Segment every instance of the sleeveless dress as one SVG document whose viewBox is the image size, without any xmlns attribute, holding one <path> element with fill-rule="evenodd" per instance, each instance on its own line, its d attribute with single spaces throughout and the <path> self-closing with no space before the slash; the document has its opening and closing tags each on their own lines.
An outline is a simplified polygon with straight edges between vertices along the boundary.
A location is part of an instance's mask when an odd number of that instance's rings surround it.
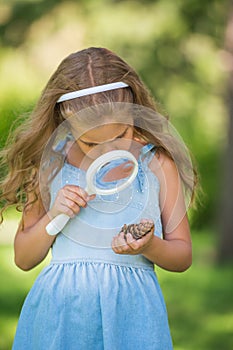
<svg viewBox="0 0 233 350">
<path fill-rule="evenodd" d="M 155 175 L 150 170 L 148 165 L 156 149 L 150 144 L 142 147 L 138 161 L 139 167 L 138 175 L 128 188 L 115 195 L 103 196 L 97 195 L 75 218 L 70 220 L 63 230 L 57 236 L 52 248 L 52 258 L 50 264 L 44 268 L 36 280 L 27 297 L 22 308 L 14 341 L 13 350 L 166 350 L 173 349 L 169 328 L 166 308 L 159 284 L 152 263 L 141 255 L 122 255 L 114 253 L 111 247 L 112 237 L 117 234 L 124 223 L 137 223 L 142 218 L 150 218 L 154 220 L 155 226 L 155 235 L 162 237 L 162 228 L 160 219 L 159 198 L 159 183 Z M 84 186 L 85 178 L 83 171 L 65 162 L 62 169 L 53 181 L 51 188 L 52 202 L 60 188 L 67 184 L 75 184 Z"/>
</svg>

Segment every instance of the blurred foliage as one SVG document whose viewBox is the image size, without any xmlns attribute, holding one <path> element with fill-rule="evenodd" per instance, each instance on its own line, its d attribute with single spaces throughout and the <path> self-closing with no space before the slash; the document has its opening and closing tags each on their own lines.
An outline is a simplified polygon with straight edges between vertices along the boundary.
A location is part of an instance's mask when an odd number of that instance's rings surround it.
<svg viewBox="0 0 233 350">
<path fill-rule="evenodd" d="M 169 114 L 171 121 L 189 147 L 196 160 L 204 193 L 203 204 L 198 211 L 191 211 L 192 226 L 198 228 L 207 225 L 215 225 L 218 213 L 222 174 L 221 161 L 226 142 L 227 116 L 224 101 L 226 78 L 225 64 L 223 58 L 224 34 L 229 8 L 229 0 L 176 0 L 141 1 L 93 0 L 70 1 L 64 0 L 46 0 L 5 1 L 0 2 L 0 75 L 1 85 L 0 98 L 2 102 L 0 113 L 1 122 L 0 129 L 2 146 L 5 141 L 7 133 L 17 115 L 29 111 L 32 107 L 48 79 L 60 61 L 69 53 L 91 46 L 105 46 L 117 53 L 136 69 L 155 97 L 163 113 Z"/>
<path fill-rule="evenodd" d="M 116 52 L 136 69 L 157 100 L 160 110 L 169 115 L 171 121 L 187 144 L 196 160 L 204 193 L 203 204 L 197 211 L 191 211 L 192 226 L 200 231 L 201 235 L 194 235 L 194 266 L 181 276 L 158 270 L 170 317 L 170 322 L 176 350 L 204 349 L 209 350 L 220 349 L 229 350 L 233 348 L 232 339 L 232 266 L 228 265 L 220 268 L 214 265 L 215 252 L 212 247 L 217 244 L 209 229 L 205 235 L 200 228 L 215 226 L 219 215 L 222 174 L 222 159 L 225 151 L 228 122 L 227 111 L 225 107 L 225 90 L 227 74 L 224 52 L 224 33 L 229 11 L 229 0 L 84 0 L 0 0 L 0 131 L 0 148 L 4 145 L 8 132 L 24 119 L 31 110 L 48 79 L 62 59 L 70 53 L 91 46 L 104 46 Z M 9 350 L 22 302 L 34 279 L 43 265 L 26 274 L 14 267 L 12 247 L 0 246 L 0 274 L 1 278 L 0 291 L 0 350 Z"/>
<path fill-rule="evenodd" d="M 232 297 L 232 278 L 233 272 L 232 265 L 226 265 L 222 267 L 215 266 L 214 262 L 215 250 L 213 249 L 215 237 L 210 231 L 201 231 L 201 235 L 194 232 L 193 235 L 194 259 L 195 263 L 189 270 L 181 274 L 167 272 L 161 269 L 156 268 L 167 306 L 171 331 L 174 343 L 174 350 L 217 350 L 221 349 L 226 350 L 232 350 L 233 346 L 232 330 L 233 324 Z M 0 274 L 1 278 L 0 291 L 0 350 L 10 350 L 12 343 L 21 307 L 24 300 L 35 279 L 39 272 L 45 265 L 48 261 L 44 262 L 33 270 L 26 273 L 16 268 L 13 261 L 13 255 L 12 246 L 0 245 Z"/>
</svg>

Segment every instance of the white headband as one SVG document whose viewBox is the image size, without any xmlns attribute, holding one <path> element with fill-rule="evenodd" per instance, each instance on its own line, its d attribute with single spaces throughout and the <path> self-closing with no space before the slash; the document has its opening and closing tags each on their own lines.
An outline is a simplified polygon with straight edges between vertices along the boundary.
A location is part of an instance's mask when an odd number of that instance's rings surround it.
<svg viewBox="0 0 233 350">
<path fill-rule="evenodd" d="M 61 96 L 57 101 L 57 103 L 58 103 L 72 99 L 79 97 L 80 97 L 106 91 L 122 88 L 128 87 L 128 84 L 127 84 L 123 82 L 116 82 L 114 83 L 106 84 L 83 89 L 82 90 L 78 90 L 73 92 L 67 93 Z"/>
</svg>

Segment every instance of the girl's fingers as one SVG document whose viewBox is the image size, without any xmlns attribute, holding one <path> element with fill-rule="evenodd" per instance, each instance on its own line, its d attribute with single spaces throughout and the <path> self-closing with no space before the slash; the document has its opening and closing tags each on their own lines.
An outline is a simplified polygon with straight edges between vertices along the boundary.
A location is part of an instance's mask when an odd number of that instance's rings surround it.
<svg viewBox="0 0 233 350">
<path fill-rule="evenodd" d="M 118 235 L 113 238 L 112 247 L 115 253 L 120 254 L 135 254 L 141 246 L 142 244 L 135 240 L 130 233 L 128 234 L 127 235 L 126 240 L 123 232 L 120 232 Z"/>
<path fill-rule="evenodd" d="M 138 249 L 138 240 L 135 240 L 130 233 L 127 233 L 126 237 L 126 241 L 129 246 L 134 250 Z"/>
<path fill-rule="evenodd" d="M 77 186 L 73 186 L 69 185 L 70 186 L 65 186 L 63 189 L 63 195 L 67 198 L 72 200 L 78 204 L 80 206 L 84 207 L 86 206 L 88 201 L 94 199 L 96 195 L 88 195 L 86 191 L 82 188 Z"/>
<path fill-rule="evenodd" d="M 63 194 L 70 193 L 71 193 L 82 198 L 85 202 L 89 201 L 91 198 L 86 191 L 82 188 L 78 186 L 72 185 L 65 185 L 62 190 Z"/>
<path fill-rule="evenodd" d="M 95 198 L 95 195 L 88 195 L 86 191 L 80 187 L 79 186 L 71 185 L 65 185 L 59 192 L 54 205 L 53 214 L 55 216 L 61 213 L 67 214 L 68 216 L 73 217 L 79 213 L 81 207 L 85 208 L 87 206 L 87 202 Z"/>
<path fill-rule="evenodd" d="M 131 234 L 128 232 L 125 238 L 123 231 L 113 238 L 112 247 L 115 253 L 120 254 L 140 254 L 146 246 L 147 246 L 153 235 L 152 229 L 151 232 L 141 238 L 137 240 L 135 240 Z"/>
<path fill-rule="evenodd" d="M 70 213 L 71 210 L 73 214 L 78 214 L 80 210 L 80 206 L 75 202 L 74 201 L 67 198 L 64 198 L 60 203 L 63 210 L 63 213 L 66 208 L 67 208 Z M 65 214 L 67 214 L 66 211 Z"/>
<path fill-rule="evenodd" d="M 81 197 L 86 201 L 88 201 L 94 199 L 96 196 L 96 194 L 90 194 L 90 195 L 81 187 L 73 185 L 67 185 L 67 189 L 70 190 L 70 191 L 75 193 Z M 66 186 L 65 187 L 66 189 Z"/>
<path fill-rule="evenodd" d="M 74 216 L 77 215 L 80 210 L 79 206 L 75 211 L 71 208 L 70 208 L 66 205 L 61 204 L 60 208 L 59 213 L 63 213 L 67 215 L 71 218 L 72 218 L 76 217 Z"/>
<path fill-rule="evenodd" d="M 80 196 L 74 192 L 68 191 L 67 190 L 64 194 L 65 198 L 66 201 L 67 199 L 67 202 L 72 201 L 78 205 L 78 206 L 85 207 L 87 206 L 87 201 L 85 200 Z"/>
<path fill-rule="evenodd" d="M 115 252 L 120 253 L 121 253 L 125 252 L 128 248 L 127 244 L 124 238 L 124 234 L 122 233 L 118 234 L 117 236 L 113 237 L 112 246 Z"/>
</svg>

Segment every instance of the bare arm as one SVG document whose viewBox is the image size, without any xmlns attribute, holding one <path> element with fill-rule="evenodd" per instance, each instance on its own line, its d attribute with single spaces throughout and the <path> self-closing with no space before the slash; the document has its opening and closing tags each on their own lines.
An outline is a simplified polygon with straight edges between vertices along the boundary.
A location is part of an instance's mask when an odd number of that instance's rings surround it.
<svg viewBox="0 0 233 350">
<path fill-rule="evenodd" d="M 192 248 L 189 225 L 186 212 L 181 185 L 175 163 L 165 156 L 161 155 L 161 160 L 159 160 L 161 167 L 156 171 L 159 178 L 161 188 L 160 195 L 161 218 L 162 222 L 164 239 L 162 240 L 157 237 L 153 236 L 150 245 L 146 247 L 142 254 L 159 266 L 172 271 L 183 271 L 190 267 L 192 260 Z M 152 165 L 152 171 L 153 169 L 153 163 Z"/>
<path fill-rule="evenodd" d="M 184 203 L 181 187 L 177 170 L 175 164 L 167 157 L 161 154 L 159 161 L 155 158 L 151 165 L 152 171 L 154 171 L 160 182 L 160 196 L 161 218 L 162 222 L 164 239 L 154 236 L 153 231 L 137 241 L 133 240 L 131 235 L 128 235 L 126 244 L 122 234 L 119 234 L 114 240 L 113 249 L 116 253 L 123 254 L 142 254 L 149 260 L 161 267 L 167 270 L 174 271 L 184 271 L 192 264 L 192 247 L 189 226 Z"/>
<path fill-rule="evenodd" d="M 154 263 L 159 266 L 169 271 L 182 272 L 186 270 L 191 266 L 192 260 L 192 247 L 191 242 L 188 238 L 181 237 L 180 232 L 184 230 L 188 233 L 189 231 L 187 220 L 188 219 L 184 219 L 177 229 L 177 232 L 171 237 L 167 239 L 161 239 L 155 236 L 153 236 L 151 241 L 149 245 L 141 252 L 146 258 Z"/>
<path fill-rule="evenodd" d="M 80 212 L 80 207 L 86 207 L 88 199 L 89 201 L 93 197 L 89 197 L 84 190 L 77 186 L 68 185 L 59 191 L 54 204 L 50 211 L 47 214 L 43 208 L 42 204 L 39 200 L 24 211 L 23 216 L 24 228 L 22 225 L 22 220 L 19 226 L 16 234 L 14 244 L 15 262 L 18 267 L 24 270 L 30 270 L 41 262 L 47 255 L 56 237 L 48 235 L 45 228 L 52 218 L 61 213 L 64 213 L 72 217 Z"/>
<path fill-rule="evenodd" d="M 53 243 L 56 237 L 48 235 L 45 229 L 50 220 L 49 216 L 40 208 L 40 204 L 38 202 L 32 205 L 27 211 L 23 213 L 23 220 L 20 222 L 15 238 L 14 242 L 15 264 L 24 271 L 29 270 L 40 263 L 47 255 L 51 246 Z M 22 227 L 22 221 L 24 222 L 24 227 Z"/>
</svg>

